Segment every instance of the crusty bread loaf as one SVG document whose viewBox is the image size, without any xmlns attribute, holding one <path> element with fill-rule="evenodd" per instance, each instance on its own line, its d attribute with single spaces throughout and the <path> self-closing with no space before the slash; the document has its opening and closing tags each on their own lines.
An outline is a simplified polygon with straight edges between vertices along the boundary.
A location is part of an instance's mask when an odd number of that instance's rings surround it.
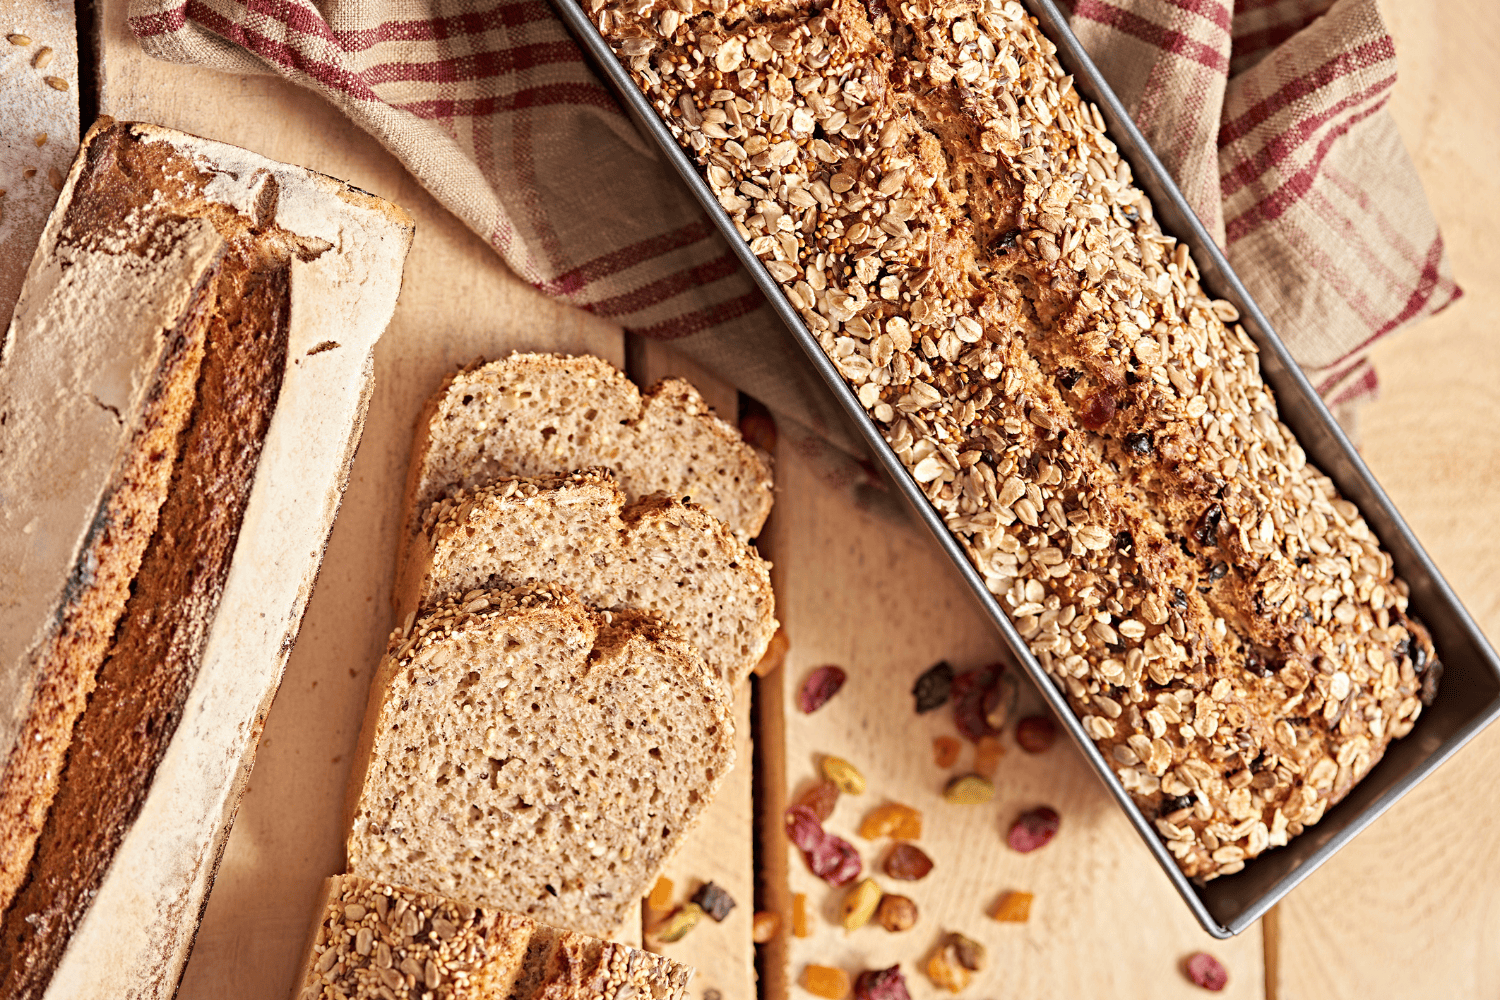
<svg viewBox="0 0 1500 1000">
<path fill-rule="evenodd" d="M 1161 233 L 1095 109 L 1083 101 L 1021 4 L 996 0 L 867 4 L 857 0 L 691 3 L 685 13 L 618 0 L 587 0 L 591 16 L 706 175 L 709 185 L 1000 599 L 1189 876 L 1226 875 L 1320 819 L 1413 724 L 1438 675 L 1427 630 L 1407 615 L 1407 587 L 1355 508 L 1306 459 L 1260 377 L 1256 350 L 1229 303 L 1208 300 L 1187 249 Z"/>
<path fill-rule="evenodd" d="M 625 495 L 607 470 L 586 471 L 533 479 L 509 478 L 432 503 L 397 581 L 398 621 L 443 596 L 457 596 L 479 587 L 539 581 L 571 588 L 583 602 L 603 609 L 632 608 L 653 612 L 680 627 L 731 693 L 762 656 L 777 626 L 767 563 L 703 509 L 656 493 L 627 505 Z"/>
<path fill-rule="evenodd" d="M 420 416 L 407 488 L 408 536 L 428 504 L 452 487 L 474 488 L 500 476 L 532 476 L 589 467 L 610 467 L 630 500 L 656 492 L 693 499 L 746 541 L 758 534 L 772 503 L 770 471 L 733 426 L 717 418 L 693 387 L 680 379 L 665 379 L 643 396 L 628 378 L 601 358 L 517 353 L 506 359 L 456 373 L 430 400 Z"/>
<path fill-rule="evenodd" d="M 176 984 L 260 728 L 321 558 L 368 399 L 371 351 L 393 308 L 412 228 L 400 210 L 331 179 L 171 130 L 104 119 L 89 132 L 38 247 L 0 358 L 0 899 L 0 996 L 123 997 Z M 333 334 L 344 347 L 307 356 Z"/>
<path fill-rule="evenodd" d="M 644 612 L 593 610 L 562 590 L 529 586 L 469 594 L 440 604 L 409 629 L 395 632 L 375 678 L 352 775 L 349 871 L 514 911 L 595 935 L 608 935 L 637 910 L 639 900 L 734 762 L 732 721 L 722 687 L 681 632 Z"/>
<path fill-rule="evenodd" d="M 693 970 L 670 959 L 633 948 L 542 925 L 526 917 L 352 875 L 339 875 L 326 880 L 316 908 L 316 921 L 292 1000 L 378 1000 L 394 996 L 417 996 L 439 1000 L 617 1000 L 633 997 L 681 1000 Z"/>
</svg>

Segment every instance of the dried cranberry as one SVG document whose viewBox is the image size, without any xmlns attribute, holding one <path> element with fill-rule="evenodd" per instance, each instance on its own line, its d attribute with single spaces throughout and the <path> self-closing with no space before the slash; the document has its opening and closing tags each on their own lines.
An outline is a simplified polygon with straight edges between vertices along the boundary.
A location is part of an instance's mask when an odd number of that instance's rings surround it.
<svg viewBox="0 0 1500 1000">
<path fill-rule="evenodd" d="M 1124 440 L 1124 444 L 1127 451 L 1138 456 L 1150 456 L 1154 450 L 1154 443 L 1152 435 L 1148 432 L 1143 432 L 1127 435 Z"/>
<path fill-rule="evenodd" d="M 825 665 L 814 670 L 803 683 L 799 693 L 799 707 L 805 713 L 811 713 L 820 708 L 840 690 L 848 676 L 842 668 L 832 665 Z"/>
<path fill-rule="evenodd" d="M 839 789 L 831 782 L 825 780 L 810 786 L 797 800 L 795 804 L 810 809 L 820 822 L 826 821 L 831 815 L 840 795 Z"/>
<path fill-rule="evenodd" d="M 999 735 L 1000 729 L 991 724 L 989 716 L 1003 708 L 1006 715 L 1014 702 L 1014 681 L 1011 681 L 1011 693 L 1001 692 L 991 696 L 992 691 L 999 691 L 1005 668 L 1004 664 L 997 663 L 956 676 L 953 682 L 952 692 L 955 703 L 955 720 L 960 733 L 975 743 L 982 737 Z"/>
<path fill-rule="evenodd" d="M 894 879 L 906 881 L 920 880 L 930 873 L 933 867 L 933 862 L 921 849 L 910 843 L 897 843 L 885 859 L 884 868 L 887 875 Z"/>
<path fill-rule="evenodd" d="M 919 676 L 912 689 L 912 693 L 915 699 L 915 711 L 920 714 L 936 709 L 948 701 L 954 678 L 954 670 L 947 661 L 940 661 Z"/>
<path fill-rule="evenodd" d="M 815 813 L 804 805 L 794 805 L 786 810 L 785 819 L 788 837 L 794 845 L 805 852 L 813 850 L 820 844 L 825 835 L 821 822 Z"/>
<path fill-rule="evenodd" d="M 1227 969 L 1214 957 L 1202 951 L 1191 956 L 1185 963 L 1187 974 L 1194 983 L 1204 989 L 1217 992 L 1223 990 L 1228 980 Z"/>
<path fill-rule="evenodd" d="M 1117 407 L 1117 402 L 1113 389 L 1105 388 L 1094 393 L 1085 401 L 1080 417 L 1081 422 L 1090 430 L 1100 430 L 1114 417 Z"/>
<path fill-rule="evenodd" d="M 867 970 L 859 974 L 854 985 L 854 1000 L 911 1000 L 898 964 L 891 967 L 883 970 Z"/>
<path fill-rule="evenodd" d="M 1026 853 L 1045 846 L 1053 839 L 1060 825 L 1060 818 L 1055 811 L 1047 807 L 1040 808 L 1021 814 L 1010 829 L 1006 840 L 1010 847 L 1019 852 Z"/>
<path fill-rule="evenodd" d="M 1213 564 L 1209 571 L 1208 578 L 1210 582 L 1217 581 L 1227 575 L 1228 571 L 1227 563 L 1220 561 Z"/>
<path fill-rule="evenodd" d="M 842 886 L 856 879 L 862 872 L 862 862 L 856 849 L 847 841 L 835 835 L 825 833 L 823 841 L 816 850 L 804 854 L 813 873 L 833 886 Z"/>
<path fill-rule="evenodd" d="M 1057 729 L 1053 720 L 1046 716 L 1031 716 L 1021 720 L 1017 726 L 1016 737 L 1018 743 L 1025 752 L 1036 754 L 1044 752 L 1053 746 L 1057 737 Z"/>
<path fill-rule="evenodd" d="M 1223 515 L 1223 508 L 1215 502 L 1206 510 L 1194 536 L 1200 545 L 1216 545 L 1218 529 Z"/>
<path fill-rule="evenodd" d="M 1190 792 L 1181 796 L 1168 796 L 1163 798 L 1160 806 L 1159 815 L 1167 815 L 1183 809 L 1191 808 L 1196 802 L 1194 793 Z"/>
</svg>

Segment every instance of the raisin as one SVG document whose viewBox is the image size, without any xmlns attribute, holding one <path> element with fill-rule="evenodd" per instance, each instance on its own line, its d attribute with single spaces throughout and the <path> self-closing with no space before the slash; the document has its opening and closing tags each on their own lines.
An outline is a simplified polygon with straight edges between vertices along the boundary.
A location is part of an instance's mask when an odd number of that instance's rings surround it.
<svg viewBox="0 0 1500 1000">
<path fill-rule="evenodd" d="M 957 760 L 961 747 L 961 743 L 953 737 L 943 736 L 934 739 L 934 761 L 937 767 L 944 768 L 951 767 Z"/>
<path fill-rule="evenodd" d="M 1115 415 L 1117 408 L 1117 400 L 1113 390 L 1106 387 L 1094 393 L 1086 399 L 1079 417 L 1084 426 L 1091 430 L 1097 431 L 1103 428 Z"/>
<path fill-rule="evenodd" d="M 1261 654 L 1256 651 L 1252 650 L 1245 657 L 1245 666 L 1250 672 L 1262 678 L 1271 677 L 1274 671 Z"/>
<path fill-rule="evenodd" d="M 871 839 L 887 836 L 902 840 L 913 840 L 921 838 L 922 826 L 922 814 L 913 808 L 897 803 L 887 803 L 870 812 L 861 823 L 858 832 L 862 838 Z"/>
<path fill-rule="evenodd" d="M 1072 390 L 1083 376 L 1083 373 L 1074 368 L 1066 368 L 1059 371 L 1057 375 L 1057 380 L 1065 390 Z"/>
<path fill-rule="evenodd" d="M 986 693 L 983 703 L 985 720 L 992 732 L 984 735 L 997 736 L 1004 727 L 1015 707 L 1018 695 L 1018 685 L 1013 676 L 1001 675 L 998 679 L 997 684 Z"/>
<path fill-rule="evenodd" d="M 1197 985 L 1209 991 L 1222 991 L 1227 984 L 1228 979 L 1227 970 L 1215 957 L 1200 951 L 1188 958 L 1185 964 L 1187 975 Z"/>
<path fill-rule="evenodd" d="M 1123 552 L 1131 552 L 1134 547 L 1134 542 L 1133 535 L 1128 531 L 1121 531 L 1115 537 L 1115 542 L 1118 549 Z"/>
<path fill-rule="evenodd" d="M 1018 245 L 1018 241 L 1023 232 L 1019 229 L 1013 229 L 1006 232 L 999 237 L 993 245 L 998 248 L 1002 252 L 1007 253 L 1015 249 Z"/>
<path fill-rule="evenodd" d="M 885 930 L 895 933 L 904 931 L 915 925 L 918 918 L 918 910 L 914 901 L 905 896 L 887 893 L 883 896 L 876 910 L 875 919 Z"/>
<path fill-rule="evenodd" d="M 1428 653 L 1425 647 L 1419 643 L 1413 656 L 1413 669 L 1418 673 L 1422 673 L 1428 660 Z"/>
<path fill-rule="evenodd" d="M 1410 634 L 1404 634 L 1400 640 L 1395 644 L 1392 650 L 1393 657 L 1398 661 L 1408 656 L 1412 645 L 1412 640 Z"/>
<path fill-rule="evenodd" d="M 910 843 L 902 842 L 896 844 L 887 856 L 884 863 L 884 869 L 887 875 L 894 879 L 905 881 L 917 881 L 929 874 L 933 867 L 933 862 L 921 849 Z"/>
<path fill-rule="evenodd" d="M 1220 561 L 1213 564 L 1209 571 L 1208 578 L 1210 582 L 1218 581 L 1228 574 L 1228 568 L 1227 563 Z"/>
<path fill-rule="evenodd" d="M 1154 443 L 1152 435 L 1148 432 L 1141 432 L 1127 435 L 1124 440 L 1124 444 L 1127 451 L 1132 454 L 1143 457 L 1152 455 L 1154 451 Z"/>
<path fill-rule="evenodd" d="M 1186 593 L 1180 588 L 1174 588 L 1174 596 L 1172 601 L 1172 605 L 1180 609 L 1186 609 L 1188 606 L 1188 598 Z"/>
<path fill-rule="evenodd" d="M 765 677 L 782 666 L 789 650 L 789 641 L 784 628 L 779 627 L 772 637 L 763 656 L 753 669 L 754 674 L 759 677 Z"/>
<path fill-rule="evenodd" d="M 951 946 L 954 957 L 960 966 L 969 971 L 979 971 L 983 968 L 986 957 L 986 951 L 982 944 L 956 932 L 949 932 L 947 943 Z"/>
<path fill-rule="evenodd" d="M 977 740 L 974 767 L 974 771 L 981 776 L 991 780 L 998 768 L 999 760 L 1003 756 L 1004 750 L 997 736 L 984 736 Z"/>
<path fill-rule="evenodd" d="M 1027 922 L 1029 918 L 1029 913 L 1034 894 L 1027 892 L 1012 891 L 1005 894 L 996 907 L 992 915 L 995 920 L 1002 922 Z"/>
<path fill-rule="evenodd" d="M 1010 828 L 1007 838 L 1010 847 L 1019 852 L 1026 853 L 1043 847 L 1053 839 L 1060 825 L 1060 818 L 1055 811 L 1047 807 L 1040 807 L 1022 814 Z"/>
<path fill-rule="evenodd" d="M 1217 534 L 1223 514 L 1223 508 L 1218 504 L 1213 504 L 1205 512 L 1195 533 L 1195 537 L 1199 544 L 1206 546 L 1215 545 L 1217 541 Z"/>
<path fill-rule="evenodd" d="M 883 970 L 867 970 L 860 973 L 856 979 L 854 988 L 855 1000 L 911 1000 L 902 974 L 897 964 Z"/>
<path fill-rule="evenodd" d="M 840 795 L 838 787 L 831 782 L 824 780 L 809 787 L 796 801 L 796 805 L 806 806 L 822 823 L 831 816 Z"/>
<path fill-rule="evenodd" d="M 1196 800 L 1194 794 L 1190 792 L 1184 795 L 1163 797 L 1158 815 L 1166 815 L 1184 809 L 1190 808 L 1194 805 Z"/>
<path fill-rule="evenodd" d="M 812 713 L 819 709 L 841 689 L 847 677 L 846 673 L 842 668 L 832 665 L 825 665 L 814 670 L 804 682 L 799 692 L 799 707 L 803 713 Z"/>
<path fill-rule="evenodd" d="M 780 931 L 782 922 L 780 914 L 772 911 L 757 911 L 752 917 L 752 940 L 756 943 L 766 943 L 774 939 Z"/>
<path fill-rule="evenodd" d="M 804 968 L 803 985 L 809 992 L 826 1000 L 840 1000 L 848 994 L 850 985 L 848 974 L 841 969 L 810 964 Z"/>
<path fill-rule="evenodd" d="M 722 922 L 736 905 L 735 900 L 721 887 L 710 881 L 699 888 L 691 900 L 716 922 Z"/>
<path fill-rule="evenodd" d="M 925 713 L 940 707 L 948 701 L 954 677 L 953 667 L 946 661 L 940 661 L 919 676 L 912 689 L 917 714 Z"/>
<path fill-rule="evenodd" d="M 1031 716 L 1021 720 L 1017 726 L 1016 737 L 1018 743 L 1024 751 L 1034 754 L 1045 752 L 1053 746 L 1057 738 L 1057 726 L 1049 716 Z"/>
<path fill-rule="evenodd" d="M 958 675 L 952 682 L 952 695 L 955 701 L 955 720 L 960 733 L 973 742 L 986 735 L 999 736 L 1000 728 L 991 724 L 990 717 L 992 713 L 998 716 L 1001 723 L 1014 705 L 1016 689 L 1015 681 L 1009 678 L 1008 690 L 1001 690 L 1006 666 L 1000 662 Z"/>
</svg>

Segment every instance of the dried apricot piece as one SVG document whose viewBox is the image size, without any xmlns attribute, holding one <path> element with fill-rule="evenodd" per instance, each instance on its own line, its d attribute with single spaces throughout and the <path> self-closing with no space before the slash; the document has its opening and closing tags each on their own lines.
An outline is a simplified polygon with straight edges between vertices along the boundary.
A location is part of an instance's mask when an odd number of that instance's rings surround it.
<svg viewBox="0 0 1500 1000">
<path fill-rule="evenodd" d="M 846 794 L 862 794 L 866 789 L 867 785 L 864 777 L 855 767 L 846 760 L 832 755 L 822 759 L 821 769 L 825 777 Z"/>
<path fill-rule="evenodd" d="M 837 968 L 810 964 L 804 968 L 803 985 L 810 993 L 828 1000 L 840 1000 L 848 994 L 850 986 L 849 975 L 843 970 Z"/>
<path fill-rule="evenodd" d="M 841 923 L 846 931 L 856 930 L 868 923 L 875 912 L 883 894 L 875 880 L 867 878 L 848 893 L 841 904 Z"/>
<path fill-rule="evenodd" d="M 1000 900 L 992 914 L 994 919 L 1001 922 L 1027 922 L 1029 918 L 1029 913 L 1034 894 L 1028 892 L 1012 891 L 1007 893 Z"/>
<path fill-rule="evenodd" d="M 810 936 L 807 909 L 807 898 L 805 893 L 796 893 L 793 897 L 792 930 L 794 937 L 805 938 Z"/>
<path fill-rule="evenodd" d="M 647 904 L 649 909 L 658 912 L 665 912 L 671 909 L 671 901 L 674 885 L 671 879 L 662 876 L 657 879 L 648 897 Z"/>
<path fill-rule="evenodd" d="M 961 747 L 960 741 L 955 738 L 947 736 L 936 737 L 933 742 L 934 756 L 934 763 L 941 768 L 951 767 L 957 761 Z"/>
<path fill-rule="evenodd" d="M 912 840 L 921 838 L 922 824 L 922 816 L 920 812 L 908 806 L 898 803 L 886 803 L 871 811 L 862 822 L 858 830 L 859 835 L 866 839 L 876 839 L 885 835 L 904 840 Z"/>
<path fill-rule="evenodd" d="M 756 943 L 766 943 L 774 939 L 780 931 L 782 922 L 780 914 L 773 911 L 756 911 L 752 919 L 752 940 Z"/>
<path fill-rule="evenodd" d="M 980 738 L 976 744 L 974 771 L 979 775 L 987 779 L 993 778 L 1004 750 L 999 738 L 995 736 L 987 735 Z"/>
<path fill-rule="evenodd" d="M 807 807 L 822 821 L 826 821 L 832 814 L 840 794 L 838 787 L 831 782 L 824 780 L 811 786 L 799 796 L 795 804 Z"/>
<path fill-rule="evenodd" d="M 921 849 L 910 843 L 897 843 L 885 859 L 884 868 L 886 874 L 892 878 L 905 881 L 915 881 L 924 878 L 933 869 L 933 862 Z"/>
</svg>

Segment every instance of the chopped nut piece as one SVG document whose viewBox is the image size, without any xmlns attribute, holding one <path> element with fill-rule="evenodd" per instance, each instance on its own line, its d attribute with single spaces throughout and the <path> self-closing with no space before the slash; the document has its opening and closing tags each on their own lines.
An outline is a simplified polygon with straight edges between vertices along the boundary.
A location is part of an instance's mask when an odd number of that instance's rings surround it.
<svg viewBox="0 0 1500 1000">
<path fill-rule="evenodd" d="M 886 803 L 871 811 L 862 822 L 858 830 L 859 835 L 866 839 L 876 839 L 880 837 L 887 836 L 902 840 L 911 840 L 920 839 L 922 832 L 922 814 L 913 808 L 897 803 Z"/>
<path fill-rule="evenodd" d="M 711 881 L 701 886 L 692 898 L 692 902 L 698 905 L 704 912 L 716 922 L 722 922 L 736 905 L 735 900 L 721 887 Z"/>
<path fill-rule="evenodd" d="M 959 963 L 953 944 L 945 942 L 929 959 L 926 965 L 926 973 L 935 986 L 958 994 L 968 985 L 972 977 L 972 973 Z"/>
<path fill-rule="evenodd" d="M 883 894 L 875 880 L 867 878 L 852 889 L 844 898 L 841 908 L 841 923 L 846 931 L 852 931 L 866 925 L 874 914 Z"/>
<path fill-rule="evenodd" d="M 957 760 L 961 746 L 961 742 L 952 737 L 945 736 L 934 738 L 934 761 L 937 767 L 944 768 L 951 767 Z"/>
<path fill-rule="evenodd" d="M 650 910 L 663 913 L 671 909 L 672 905 L 671 901 L 674 885 L 671 879 L 661 875 L 653 885 L 647 900 L 647 905 Z"/>
<path fill-rule="evenodd" d="M 896 844 L 887 856 L 884 863 L 884 869 L 890 877 L 905 881 L 915 881 L 924 878 L 933 869 L 933 862 L 921 849 L 910 843 L 902 842 Z"/>
<path fill-rule="evenodd" d="M 780 914 L 773 911 L 756 911 L 752 919 L 752 940 L 756 943 L 766 943 L 775 938 L 780 931 L 782 920 Z"/>
<path fill-rule="evenodd" d="M 1013 891 L 1005 894 L 998 903 L 992 915 L 995 920 L 1002 922 L 1027 922 L 1029 918 L 1030 907 L 1034 897 L 1032 893 L 1028 892 Z"/>
<path fill-rule="evenodd" d="M 848 994 L 850 987 L 849 976 L 843 969 L 810 964 L 804 968 L 803 987 L 815 995 L 830 1000 L 840 1000 Z"/>
<path fill-rule="evenodd" d="M 672 914 L 664 923 L 659 926 L 654 935 L 658 940 L 668 943 L 677 942 L 687 935 L 702 919 L 704 912 L 698 904 L 689 902 Z"/>
<path fill-rule="evenodd" d="M 971 774 L 955 778 L 948 783 L 943 794 L 944 799 L 950 803 L 970 805 L 987 803 L 994 798 L 995 789 L 991 781 L 978 775 Z"/>
<path fill-rule="evenodd" d="M 826 778 L 846 794 L 862 794 L 866 789 L 866 783 L 862 774 L 850 762 L 838 757 L 828 756 L 823 759 L 821 769 Z"/>
<path fill-rule="evenodd" d="M 807 909 L 807 898 L 805 893 L 796 893 L 793 897 L 792 931 L 794 936 L 800 938 L 806 938 L 810 936 L 810 930 Z"/>
<path fill-rule="evenodd" d="M 876 911 L 875 918 L 884 929 L 890 932 L 901 932 L 913 927 L 918 918 L 918 909 L 914 901 L 908 897 L 896 894 L 887 894 L 882 897 Z"/>
<path fill-rule="evenodd" d="M 959 965 L 969 971 L 979 971 L 983 968 L 986 957 L 986 950 L 982 944 L 956 932 L 950 932 L 947 941 L 948 945 L 953 949 L 953 954 Z"/>
</svg>

